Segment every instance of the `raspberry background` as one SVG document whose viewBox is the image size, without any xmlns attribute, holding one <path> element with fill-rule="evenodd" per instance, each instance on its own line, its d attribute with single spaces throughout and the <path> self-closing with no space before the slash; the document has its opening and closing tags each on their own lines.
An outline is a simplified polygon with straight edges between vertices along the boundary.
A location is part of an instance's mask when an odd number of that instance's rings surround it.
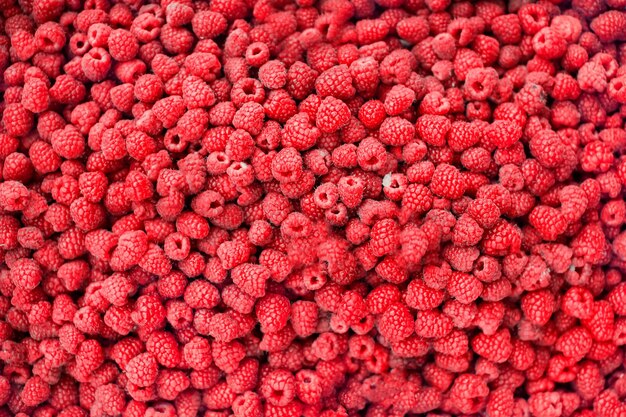
<svg viewBox="0 0 626 417">
<path fill-rule="evenodd" d="M 626 201 L 626 0 L 0 0 L 0 417 L 626 417 Z"/>
</svg>

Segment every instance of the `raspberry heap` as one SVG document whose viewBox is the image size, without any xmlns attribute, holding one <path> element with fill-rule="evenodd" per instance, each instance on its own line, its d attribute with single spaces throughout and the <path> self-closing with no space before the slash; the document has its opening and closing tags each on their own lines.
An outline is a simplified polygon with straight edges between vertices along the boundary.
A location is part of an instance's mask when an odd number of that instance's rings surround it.
<svg viewBox="0 0 626 417">
<path fill-rule="evenodd" d="M 0 417 L 455 417 L 626 417 L 626 129 L 626 0 L 215 0 L 0 0 L 0 342 Z"/>
</svg>

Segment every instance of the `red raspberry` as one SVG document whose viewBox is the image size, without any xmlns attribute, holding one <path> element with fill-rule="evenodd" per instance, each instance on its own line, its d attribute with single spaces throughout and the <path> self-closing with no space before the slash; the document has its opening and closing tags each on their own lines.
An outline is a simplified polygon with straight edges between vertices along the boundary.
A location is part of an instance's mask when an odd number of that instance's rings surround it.
<svg viewBox="0 0 626 417">
<path fill-rule="evenodd" d="M 359 143 L 357 150 L 357 162 L 362 169 L 369 171 L 373 171 L 381 169 L 386 161 L 386 152 L 384 146 L 376 139 L 369 137 Z"/>
<path fill-rule="evenodd" d="M 37 51 L 37 46 L 34 38 L 32 34 L 25 30 L 20 29 L 11 34 L 11 46 L 16 58 L 21 61 L 26 61 L 30 59 Z"/>
<path fill-rule="evenodd" d="M 411 43 L 416 44 L 428 36 L 429 31 L 428 22 L 424 18 L 415 16 L 417 17 L 408 17 L 399 21 L 395 26 L 396 31 L 401 38 Z"/>
<path fill-rule="evenodd" d="M 555 240 L 559 235 L 565 231 L 567 227 L 567 223 L 563 215 L 558 210 L 551 207 L 541 205 L 534 208 L 529 217 L 529 221 L 531 225 L 536 228 L 543 238 L 547 240 Z"/>
<path fill-rule="evenodd" d="M 477 299 L 480 295 L 483 289 L 482 283 L 472 275 L 458 272 L 459 273 L 454 273 L 448 282 L 447 288 L 448 292 L 460 302 L 467 304 Z"/>
<path fill-rule="evenodd" d="M 472 339 L 472 349 L 481 356 L 491 361 L 498 363 L 506 362 L 513 350 L 513 346 L 511 343 L 511 336 L 508 329 L 501 329 L 492 335 L 479 334 Z"/>
<path fill-rule="evenodd" d="M 90 80 L 96 82 L 105 79 L 112 65 L 111 59 L 112 59 L 108 52 L 102 48 L 93 48 L 83 56 L 80 62 L 83 73 Z"/>
<path fill-rule="evenodd" d="M 373 57 L 363 57 L 351 63 L 349 68 L 353 83 L 358 91 L 363 94 L 371 96 L 374 93 L 379 82 L 379 64 Z"/>
<path fill-rule="evenodd" d="M 7 211 L 21 211 L 27 208 L 29 202 L 30 194 L 27 188 L 17 181 L 6 181 L 0 185 L 0 206 Z"/>
<path fill-rule="evenodd" d="M 300 151 L 308 149 L 314 146 L 317 142 L 321 135 L 320 130 L 316 127 L 311 125 L 309 116 L 305 113 L 298 113 L 289 119 L 286 123 L 284 128 L 282 141 L 284 146 L 291 146 L 297 150 Z"/>
<path fill-rule="evenodd" d="M 21 104 L 17 103 L 15 104 L 8 104 L 4 110 L 2 119 L 2 123 L 8 134 L 12 136 L 25 136 L 32 128 L 34 123 L 33 114 Z"/>
<path fill-rule="evenodd" d="M 287 91 L 296 99 L 302 100 L 310 94 L 314 88 L 318 73 L 303 62 L 298 61 L 291 66 L 287 72 Z"/>
<path fill-rule="evenodd" d="M 391 117 L 384 120 L 380 127 L 379 136 L 380 141 L 385 144 L 395 146 L 400 146 L 409 143 L 414 138 L 415 132 L 414 126 L 408 121 L 399 117 Z"/>
<path fill-rule="evenodd" d="M 525 317 L 532 323 L 540 325 L 546 324 L 554 312 L 555 302 L 552 294 L 545 290 L 538 290 L 540 291 L 530 292 L 523 296 L 521 306 Z"/>
<path fill-rule="evenodd" d="M 31 290 L 37 287 L 43 278 L 42 271 L 38 263 L 30 259 L 22 258 L 16 261 L 12 266 L 10 270 L 9 277 L 15 286 L 27 290 Z"/>
<path fill-rule="evenodd" d="M 357 21 L 356 28 L 357 41 L 362 45 L 367 45 L 383 40 L 389 31 L 389 25 L 383 19 L 361 19 Z"/>
<path fill-rule="evenodd" d="M 22 104 L 24 108 L 34 113 L 42 113 L 48 108 L 49 102 L 48 88 L 45 82 L 37 78 L 31 78 L 25 83 L 22 95 Z"/>
<path fill-rule="evenodd" d="M 297 335 L 305 337 L 314 333 L 318 322 L 318 308 L 315 303 L 304 301 L 297 301 L 291 305 L 291 322 L 294 330 Z"/>
<path fill-rule="evenodd" d="M 337 65 L 320 74 L 315 82 L 315 87 L 319 95 L 323 97 L 332 96 L 341 99 L 348 99 L 355 95 L 355 90 L 352 84 L 352 77 L 349 68 L 345 65 Z"/>
<path fill-rule="evenodd" d="M 453 151 L 460 152 L 476 144 L 479 140 L 478 130 L 475 124 L 463 122 L 453 122 L 448 135 L 448 144 Z"/>
<path fill-rule="evenodd" d="M 159 397 L 169 401 L 175 400 L 178 395 L 189 387 L 190 383 L 189 379 L 184 372 L 175 370 L 166 370 L 161 371 L 158 376 L 156 383 L 157 393 Z"/>
<path fill-rule="evenodd" d="M 286 84 L 287 80 L 287 71 L 284 64 L 280 61 L 272 60 L 261 65 L 259 69 L 259 79 L 263 84 L 266 88 L 273 89 L 277 89 L 281 88 Z"/>
<path fill-rule="evenodd" d="M 201 337 L 195 337 L 183 347 L 183 357 L 193 370 L 205 370 L 211 365 L 212 359 L 211 348 L 208 340 Z"/>
<path fill-rule="evenodd" d="M 63 74 L 56 78 L 54 85 L 49 90 L 50 98 L 62 104 L 76 104 L 82 101 L 86 93 L 85 85 L 70 75 Z"/>
<path fill-rule="evenodd" d="M 32 12 L 36 22 L 40 23 L 56 19 L 60 16 L 63 10 L 64 4 L 62 1 L 56 0 L 35 0 L 32 4 Z"/>
<path fill-rule="evenodd" d="M 324 133 L 331 133 L 335 132 L 348 123 L 350 119 L 350 111 L 347 105 L 342 101 L 334 97 L 330 96 L 323 99 L 317 111 L 316 118 L 316 126 Z"/>
<path fill-rule="evenodd" d="M 239 288 L 252 297 L 259 298 L 265 294 L 265 287 L 267 279 L 269 279 L 270 275 L 269 270 L 262 266 L 245 263 L 234 268 L 231 273 L 232 280 Z"/>
<path fill-rule="evenodd" d="M 138 325 L 145 328 L 150 329 L 157 327 L 164 321 L 165 315 L 165 309 L 157 297 L 149 295 L 143 295 L 138 298 L 132 316 L 133 321 Z M 158 359 L 158 355 L 155 352 L 155 354 Z"/>
<path fill-rule="evenodd" d="M 256 315 L 260 322 L 261 326 L 263 332 L 276 332 L 282 329 L 287 323 L 290 314 L 291 308 L 289 301 L 286 297 L 275 294 L 269 294 L 259 300 L 255 309 Z"/>
<path fill-rule="evenodd" d="M 157 361 L 163 366 L 171 368 L 178 366 L 181 359 L 181 355 L 175 338 L 173 334 L 161 331 L 151 333 L 146 342 L 146 350 L 154 355 Z"/>
<path fill-rule="evenodd" d="M 612 42 L 616 40 L 621 40 L 625 37 L 624 28 L 624 22 L 626 19 L 626 15 L 622 12 L 615 10 L 610 10 L 596 17 L 591 21 L 590 26 L 591 30 L 595 33 L 602 42 Z"/>
<path fill-rule="evenodd" d="M 404 340 L 412 334 L 414 330 L 413 317 L 406 306 L 401 303 L 397 302 L 391 304 L 384 312 L 378 321 L 378 328 L 382 335 L 390 342 L 398 342 Z"/>
<path fill-rule="evenodd" d="M 430 188 L 432 192 L 440 196 L 454 200 L 460 198 L 465 193 L 466 185 L 465 179 L 457 169 L 451 165 L 447 164 L 442 164 L 437 166 L 433 174 Z"/>
<path fill-rule="evenodd" d="M 567 47 L 567 42 L 551 28 L 543 28 L 534 35 L 532 42 L 534 51 L 536 52 L 539 57 L 550 60 L 558 58 L 565 54 Z"/>
<path fill-rule="evenodd" d="M 366 127 L 370 129 L 374 129 L 379 127 L 381 123 L 385 120 L 386 112 L 384 105 L 381 101 L 377 100 L 370 100 L 363 104 L 359 110 L 358 117 L 361 122 Z"/>
<path fill-rule="evenodd" d="M 33 376 L 27 380 L 22 391 L 20 395 L 21 401 L 27 406 L 35 406 L 47 400 L 50 396 L 50 386 L 39 376 Z"/>
<path fill-rule="evenodd" d="M 412 71 L 418 66 L 414 55 L 408 51 L 403 49 L 396 49 L 384 57 L 380 65 L 380 78 L 383 83 L 389 84 L 394 83 L 403 84 L 408 82 Z"/>
<path fill-rule="evenodd" d="M 262 106 L 257 103 L 244 103 L 236 112 L 233 119 L 233 126 L 239 129 L 243 129 L 254 135 L 258 135 L 261 131 L 263 127 L 264 111 Z"/>
<path fill-rule="evenodd" d="M 131 359 L 125 366 L 125 375 L 128 377 L 129 381 L 141 387 L 147 387 L 151 385 L 156 381 L 158 373 L 158 365 L 153 354 L 145 352 L 138 355 Z"/>
<path fill-rule="evenodd" d="M 195 35 L 202 39 L 212 39 L 224 32 L 227 27 L 227 20 L 221 13 L 205 10 L 196 12 L 192 19 L 192 28 Z"/>
</svg>

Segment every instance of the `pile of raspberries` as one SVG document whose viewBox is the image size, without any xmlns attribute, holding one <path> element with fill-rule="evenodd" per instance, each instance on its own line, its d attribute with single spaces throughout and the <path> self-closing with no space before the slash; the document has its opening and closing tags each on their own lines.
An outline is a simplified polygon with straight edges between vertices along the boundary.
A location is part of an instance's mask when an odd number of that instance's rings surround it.
<svg viewBox="0 0 626 417">
<path fill-rule="evenodd" d="M 626 130 L 626 0 L 160 0 L 0 0 L 0 417 L 626 417 Z"/>
</svg>

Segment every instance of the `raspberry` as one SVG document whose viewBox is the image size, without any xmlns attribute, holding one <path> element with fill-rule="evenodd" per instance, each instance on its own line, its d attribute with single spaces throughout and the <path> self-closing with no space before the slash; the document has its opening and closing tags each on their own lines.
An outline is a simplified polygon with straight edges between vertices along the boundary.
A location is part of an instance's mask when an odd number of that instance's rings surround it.
<svg viewBox="0 0 626 417">
<path fill-rule="evenodd" d="M 246 130 L 253 135 L 257 135 L 261 132 L 263 125 L 264 112 L 262 106 L 256 103 L 246 103 L 241 106 L 241 108 L 235 112 L 232 123 L 237 128 Z"/>
<path fill-rule="evenodd" d="M 261 65 L 259 69 L 259 78 L 260 80 L 266 88 L 275 89 L 280 89 L 286 84 L 287 80 L 287 71 L 284 64 L 280 61 L 272 60 Z"/>
<path fill-rule="evenodd" d="M 454 122 L 451 126 L 448 136 L 448 144 L 453 151 L 460 152 L 474 145 L 479 142 L 478 132 L 474 124 L 462 122 Z"/>
<path fill-rule="evenodd" d="M 395 30 L 401 38 L 411 43 L 416 44 L 428 36 L 429 31 L 428 22 L 424 19 L 420 17 L 408 17 L 401 20 L 396 24 Z"/>
<path fill-rule="evenodd" d="M 567 227 L 567 223 L 563 215 L 557 210 L 551 207 L 539 205 L 541 206 L 536 206 L 530 214 L 529 219 L 530 224 L 534 226 L 545 240 L 555 240 L 559 235 L 565 231 Z"/>
<path fill-rule="evenodd" d="M 22 106 L 33 113 L 42 113 L 48 108 L 49 100 L 48 89 L 44 81 L 37 78 L 32 78 L 25 83 L 22 98 Z"/>
<path fill-rule="evenodd" d="M 259 298 L 265 294 L 265 290 L 266 282 L 270 275 L 269 270 L 262 266 L 245 263 L 234 268 L 231 273 L 232 280 L 240 289 L 252 297 Z"/>
<path fill-rule="evenodd" d="M 316 126 L 324 133 L 331 133 L 335 132 L 347 124 L 350 119 L 350 111 L 347 105 L 343 102 L 335 97 L 331 96 L 324 98 L 317 111 L 316 118 Z"/>
<path fill-rule="evenodd" d="M 82 71 L 87 78 L 92 81 L 102 81 L 108 73 L 112 65 L 111 60 L 112 59 L 108 52 L 102 48 L 93 48 L 83 56 L 80 62 Z"/>
<path fill-rule="evenodd" d="M 415 134 L 415 127 L 408 121 L 398 117 L 391 117 L 384 120 L 380 126 L 379 135 L 381 142 L 388 145 L 397 146 L 405 145 L 411 141 Z"/>
<path fill-rule="evenodd" d="M 458 199 L 465 193 L 466 185 L 464 178 L 456 168 L 448 164 L 442 164 L 437 166 L 433 174 L 430 188 L 432 192 L 442 197 L 453 199 Z"/>
<path fill-rule="evenodd" d="M 369 137 L 360 142 L 357 151 L 357 162 L 362 169 L 369 171 L 373 171 L 381 169 L 386 160 L 386 153 L 383 144 L 373 138 Z"/>
<path fill-rule="evenodd" d="M 392 303 L 385 311 L 379 319 L 378 324 L 378 328 L 384 337 L 391 342 L 398 342 L 403 340 L 410 336 L 413 332 L 413 317 L 406 306 L 400 303 Z"/>
<path fill-rule="evenodd" d="M 125 375 L 128 377 L 129 381 L 141 387 L 148 387 L 156 381 L 158 373 L 158 365 L 154 356 L 150 353 L 142 353 L 131 359 L 125 366 Z"/>
<path fill-rule="evenodd" d="M 21 104 L 17 103 L 15 104 L 8 104 L 4 110 L 2 119 L 2 123 L 8 134 L 12 136 L 24 136 L 32 129 L 34 121 L 33 118 L 33 114 Z"/>
<path fill-rule="evenodd" d="M 0 240 L 5 269 L 0 275 L 1 357 L 12 377 L 0 378 L 0 403 L 14 414 L 74 416 L 167 415 L 248 416 L 385 414 L 604 415 L 620 412 L 623 380 L 619 373 L 626 293 L 620 279 L 626 257 L 625 211 L 620 192 L 625 179 L 623 112 L 623 0 L 575 0 L 558 8 L 550 3 L 516 4 L 400 0 L 275 3 L 217 0 L 209 4 L 167 1 L 162 4 L 66 4 L 56 0 L 6 1 L 0 43 L 0 60 L 5 88 L 1 135 Z M 423 380 L 406 371 L 421 368 Z"/>
<path fill-rule="evenodd" d="M 111 257 L 111 263 L 114 270 L 124 271 L 137 264 L 144 255 L 148 249 L 148 241 L 145 233 L 140 231 L 130 231 L 121 235 L 118 241 L 117 246 L 113 251 Z"/>
<path fill-rule="evenodd" d="M 598 37 L 603 42 L 610 42 L 623 39 L 625 35 L 623 32 L 623 23 L 626 17 L 623 13 L 616 10 L 612 10 L 601 14 L 593 19 L 590 24 L 590 28 Z"/>
<path fill-rule="evenodd" d="M 513 346 L 511 343 L 511 335 L 507 329 L 502 329 L 493 335 L 480 334 L 472 339 L 472 347 L 475 352 L 481 356 L 497 363 L 505 362 L 509 357 L 513 350 Z"/>
<path fill-rule="evenodd" d="M 35 261 L 24 258 L 20 258 L 12 266 L 9 273 L 9 277 L 15 286 L 27 290 L 31 290 L 37 287 L 43 278 L 42 272 L 40 267 Z"/>
<path fill-rule="evenodd" d="M 227 24 L 226 18 L 220 13 L 206 10 L 202 10 L 194 14 L 191 22 L 194 34 L 201 39 L 210 39 L 214 38 L 226 30 Z"/>
<path fill-rule="evenodd" d="M 309 116 L 305 113 L 298 113 L 290 118 L 286 123 L 284 128 L 282 141 L 284 146 L 291 146 L 297 150 L 300 151 L 308 149 L 314 146 L 317 142 L 321 135 L 320 130 L 316 127 L 312 126 Z"/>
<path fill-rule="evenodd" d="M 460 273 L 454 273 L 448 282 L 447 289 L 450 294 L 460 302 L 466 304 L 476 300 L 480 295 L 483 289 L 482 283 L 470 274 Z"/>
<path fill-rule="evenodd" d="M 38 376 L 34 376 L 27 380 L 24 386 L 23 390 L 20 395 L 21 401 L 27 406 L 35 406 L 47 400 L 50 396 L 50 388 L 48 384 L 44 382 L 42 378 Z"/>
<path fill-rule="evenodd" d="M 367 96 L 372 96 L 379 82 L 378 76 L 379 72 L 379 63 L 372 57 L 363 57 L 358 59 L 350 64 L 349 69 L 355 86 L 357 90 Z"/>
<path fill-rule="evenodd" d="M 549 60 L 559 58 L 565 54 L 567 46 L 567 42 L 551 28 L 543 28 L 533 36 L 532 42 L 533 48 L 539 57 Z"/>
<path fill-rule="evenodd" d="M 352 77 L 349 68 L 345 65 L 337 65 L 321 73 L 315 82 L 315 87 L 319 95 L 323 97 L 330 96 L 340 99 L 349 99 L 355 94 L 355 90 L 352 84 Z"/>
</svg>

